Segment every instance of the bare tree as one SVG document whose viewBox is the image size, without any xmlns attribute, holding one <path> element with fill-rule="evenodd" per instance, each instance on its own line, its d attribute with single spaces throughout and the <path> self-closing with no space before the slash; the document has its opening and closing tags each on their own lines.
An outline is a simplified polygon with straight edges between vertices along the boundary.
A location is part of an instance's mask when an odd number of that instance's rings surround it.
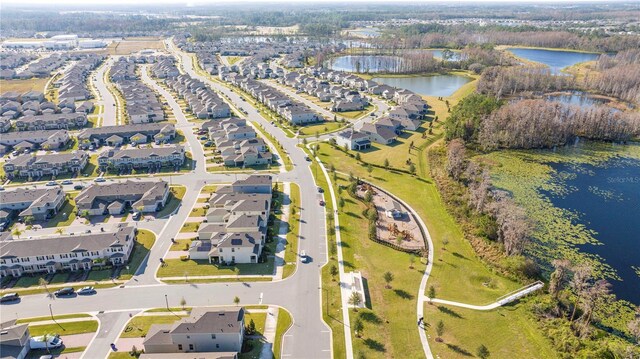
<svg viewBox="0 0 640 359">
<path fill-rule="evenodd" d="M 570 268 L 571 264 L 568 260 L 564 259 L 562 260 L 554 260 L 552 263 L 555 269 L 550 278 L 549 285 L 549 291 L 552 296 L 557 299 L 559 293 L 564 287 L 568 283 L 568 279 L 570 272 Z"/>
<path fill-rule="evenodd" d="M 465 151 L 466 153 L 464 142 L 460 139 L 454 139 L 448 144 L 447 149 L 447 166 L 446 168 L 449 175 L 454 179 L 459 180 L 461 176 L 464 172 L 466 168 Z"/>
</svg>

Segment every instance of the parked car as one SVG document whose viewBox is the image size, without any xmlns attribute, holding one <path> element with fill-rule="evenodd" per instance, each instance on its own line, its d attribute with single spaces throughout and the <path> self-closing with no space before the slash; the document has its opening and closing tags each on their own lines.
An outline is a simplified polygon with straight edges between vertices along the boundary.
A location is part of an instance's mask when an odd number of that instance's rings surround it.
<svg viewBox="0 0 640 359">
<path fill-rule="evenodd" d="M 305 160 L 308 162 L 311 162 L 311 158 L 309 156 L 305 156 Z"/>
<path fill-rule="evenodd" d="M 56 186 L 58 183 L 55 181 L 50 181 L 45 185 L 48 186 Z"/>
<path fill-rule="evenodd" d="M 318 194 L 319 193 L 324 193 L 324 192 L 323 188 L 319 187 L 317 187 Z"/>
<path fill-rule="evenodd" d="M 104 182 L 107 180 L 102 177 L 98 177 L 94 179 L 94 182 Z"/>
<path fill-rule="evenodd" d="M 202 140 L 206 140 L 209 138 L 206 136 L 202 136 L 198 139 Z"/>
<path fill-rule="evenodd" d="M 204 145 L 205 147 L 209 147 L 213 145 L 213 142 L 209 140 L 210 141 L 205 142 Z"/>
<path fill-rule="evenodd" d="M 65 180 L 60 183 L 63 185 L 69 185 L 73 183 L 71 180 Z"/>
<path fill-rule="evenodd" d="M 304 263 L 306 263 L 308 261 L 308 257 L 305 250 L 302 250 L 300 253 L 301 262 Z"/>
<path fill-rule="evenodd" d="M 45 336 L 39 336 L 37 337 L 33 337 L 29 339 L 29 345 L 30 349 L 47 349 L 58 348 L 63 345 L 63 341 L 57 336 L 49 336 L 45 343 Z"/>
<path fill-rule="evenodd" d="M 85 187 L 82 185 L 78 184 L 73 187 L 75 191 L 76 190 L 81 190 Z"/>
<path fill-rule="evenodd" d="M 11 302 L 19 300 L 19 294 L 17 293 L 8 293 L 0 297 L 0 303 Z"/>
<path fill-rule="evenodd" d="M 93 294 L 96 292 L 93 286 L 86 286 L 77 291 L 77 294 L 82 295 L 88 295 Z"/>
<path fill-rule="evenodd" d="M 133 212 L 132 219 L 137 221 L 138 220 L 141 218 L 141 212 L 135 212 L 134 214 Z"/>
<path fill-rule="evenodd" d="M 319 203 L 320 206 L 325 206 L 325 201 L 324 200 L 320 200 Z"/>
<path fill-rule="evenodd" d="M 54 292 L 54 295 L 57 297 L 64 296 L 68 296 L 74 294 L 75 292 L 74 288 L 70 287 L 66 287 L 64 288 L 63 288 Z"/>
<path fill-rule="evenodd" d="M 2 186 L 0 186 L 0 191 L 4 191 L 6 189 Z"/>
</svg>

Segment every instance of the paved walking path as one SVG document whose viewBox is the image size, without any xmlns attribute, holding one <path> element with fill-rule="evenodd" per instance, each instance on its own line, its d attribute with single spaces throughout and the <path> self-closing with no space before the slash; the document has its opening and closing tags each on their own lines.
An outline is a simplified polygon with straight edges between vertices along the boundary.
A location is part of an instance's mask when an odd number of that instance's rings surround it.
<svg viewBox="0 0 640 359">
<path fill-rule="evenodd" d="M 533 292 L 543 288 L 544 287 L 544 283 L 537 281 L 501 298 L 495 302 L 485 305 L 475 305 L 452 301 L 436 298 L 431 299 L 425 296 L 424 295 L 424 300 L 435 303 L 443 304 L 481 311 L 491 310 L 499 307 L 514 301 Z"/>
<path fill-rule="evenodd" d="M 273 358 L 273 346 L 275 342 L 279 310 L 278 308 L 273 306 L 268 306 L 267 313 L 263 335 L 266 342 L 263 345 L 260 357 L 260 359 L 269 359 Z"/>
</svg>

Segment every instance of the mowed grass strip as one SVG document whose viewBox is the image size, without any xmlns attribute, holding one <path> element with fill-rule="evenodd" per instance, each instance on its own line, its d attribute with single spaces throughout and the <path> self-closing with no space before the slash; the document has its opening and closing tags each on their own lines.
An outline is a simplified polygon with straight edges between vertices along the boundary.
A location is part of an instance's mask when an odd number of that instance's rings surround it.
<svg viewBox="0 0 640 359">
<path fill-rule="evenodd" d="M 245 264 L 236 264 L 232 266 L 225 266 L 217 264 L 211 264 L 206 260 L 197 260 L 165 259 L 165 266 L 160 267 L 157 274 L 158 277 L 184 277 L 185 275 L 189 277 L 225 275 L 272 275 L 274 261 L 273 257 L 269 257 L 267 263 Z"/>
<path fill-rule="evenodd" d="M 46 334 L 52 334 L 54 333 L 62 335 L 71 335 L 96 332 L 98 328 L 98 321 L 94 320 L 86 320 L 84 321 L 55 323 L 43 325 L 29 325 L 29 330 L 32 336 L 40 336 Z"/>
</svg>

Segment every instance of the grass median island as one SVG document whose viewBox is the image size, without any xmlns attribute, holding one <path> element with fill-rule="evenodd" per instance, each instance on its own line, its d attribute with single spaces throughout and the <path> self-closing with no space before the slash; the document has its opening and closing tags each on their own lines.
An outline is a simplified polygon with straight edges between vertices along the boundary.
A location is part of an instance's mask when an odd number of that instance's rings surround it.
<svg viewBox="0 0 640 359">
<path fill-rule="evenodd" d="M 285 264 L 283 271 L 283 279 L 288 277 L 295 272 L 296 262 L 298 254 L 298 242 L 300 214 L 300 189 L 298 185 L 294 183 L 290 183 L 290 209 L 288 225 L 288 230 L 286 236 L 287 244 L 285 250 L 285 257 L 284 255 Z M 295 212 L 291 209 L 295 208 Z"/>
<path fill-rule="evenodd" d="M 84 321 L 70 322 L 63 322 L 41 325 L 29 325 L 29 331 L 32 336 L 40 336 L 46 334 L 52 334 L 54 333 L 62 335 L 71 335 L 87 333 L 91 333 L 98 330 L 98 320 L 82 320 Z"/>
<path fill-rule="evenodd" d="M 185 277 L 185 273 L 188 278 L 201 276 L 244 275 L 250 276 L 253 275 L 273 275 L 274 257 L 269 257 L 266 263 L 226 265 L 211 264 L 206 260 L 197 260 L 165 259 L 166 266 L 161 266 L 157 273 L 158 278 L 169 277 Z"/>
<path fill-rule="evenodd" d="M 276 329 L 276 333 L 275 340 L 273 344 L 273 350 L 274 358 L 281 358 L 282 342 L 284 335 L 287 331 L 293 324 L 293 320 L 289 312 L 283 308 L 279 308 L 278 319 Z"/>
</svg>

